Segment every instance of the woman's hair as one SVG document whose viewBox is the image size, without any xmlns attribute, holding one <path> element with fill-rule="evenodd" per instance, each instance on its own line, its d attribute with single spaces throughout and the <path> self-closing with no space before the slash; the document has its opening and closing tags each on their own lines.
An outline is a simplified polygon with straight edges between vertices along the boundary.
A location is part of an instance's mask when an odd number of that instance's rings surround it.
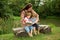
<svg viewBox="0 0 60 40">
<path fill-rule="evenodd" d="M 33 6 L 31 5 L 33 4 L 29 3 L 19 12 L 25 11 L 25 13 L 27 12 L 24 10 L 27 10 Z M 25 15 L 24 13 L 24 17 L 26 17 L 26 13 Z M 32 12 L 31 13 L 32 15 Z"/>
<path fill-rule="evenodd" d="M 31 7 L 33 6 L 31 5 L 33 4 L 29 3 L 20 11 L 27 10 Z"/>
</svg>

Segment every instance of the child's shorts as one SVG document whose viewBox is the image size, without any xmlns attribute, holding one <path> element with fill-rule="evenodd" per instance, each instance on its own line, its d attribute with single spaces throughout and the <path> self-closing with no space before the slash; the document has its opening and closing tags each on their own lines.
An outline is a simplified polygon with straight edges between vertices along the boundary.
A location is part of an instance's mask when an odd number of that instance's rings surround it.
<svg viewBox="0 0 60 40">
<path fill-rule="evenodd" d="M 25 29 L 28 34 L 32 29 L 33 31 L 33 26 L 26 26 Z"/>
<path fill-rule="evenodd" d="M 36 28 L 37 31 L 39 27 L 39 25 L 35 23 L 36 24 L 31 25 Z"/>
</svg>

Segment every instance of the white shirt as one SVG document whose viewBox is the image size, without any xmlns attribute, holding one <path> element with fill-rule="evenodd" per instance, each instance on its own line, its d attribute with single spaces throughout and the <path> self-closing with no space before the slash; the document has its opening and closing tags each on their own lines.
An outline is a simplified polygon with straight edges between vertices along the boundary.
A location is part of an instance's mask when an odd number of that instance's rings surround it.
<svg viewBox="0 0 60 40">
<path fill-rule="evenodd" d="M 26 23 L 30 21 L 29 20 L 26 16 L 24 19 L 24 23 L 25 21 Z"/>
</svg>

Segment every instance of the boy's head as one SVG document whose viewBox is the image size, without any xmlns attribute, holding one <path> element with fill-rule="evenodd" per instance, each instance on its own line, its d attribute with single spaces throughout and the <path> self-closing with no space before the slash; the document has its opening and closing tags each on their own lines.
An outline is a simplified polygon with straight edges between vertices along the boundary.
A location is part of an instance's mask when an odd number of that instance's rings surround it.
<svg viewBox="0 0 60 40">
<path fill-rule="evenodd" d="M 31 16 L 36 18 L 37 16 L 37 14 L 31 14 L 33 15 Z"/>
<path fill-rule="evenodd" d="M 31 17 L 31 13 L 29 11 L 27 14 L 26 12 L 26 17 L 30 18 Z"/>
</svg>

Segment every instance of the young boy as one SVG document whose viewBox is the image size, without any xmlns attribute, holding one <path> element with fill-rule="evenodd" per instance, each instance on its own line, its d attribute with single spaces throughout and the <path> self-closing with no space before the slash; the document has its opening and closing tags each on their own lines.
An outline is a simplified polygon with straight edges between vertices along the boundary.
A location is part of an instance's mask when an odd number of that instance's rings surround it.
<svg viewBox="0 0 60 40">
<path fill-rule="evenodd" d="M 32 33 L 33 29 L 33 26 L 30 25 L 32 25 L 32 21 L 29 20 L 31 16 L 31 13 L 26 13 L 26 17 L 24 18 L 25 28 L 26 31 L 30 37 L 33 37 Z"/>
<path fill-rule="evenodd" d="M 36 22 L 37 18 L 36 20 L 37 15 L 35 14 L 33 14 L 31 19 L 29 19 L 33 22 L 32 26 L 34 27 L 34 32 L 36 36 L 38 32 L 39 35 L 39 30 L 40 32 L 39 26 Z M 37 32 L 37 33 L 36 34 L 36 32 Z"/>
</svg>

